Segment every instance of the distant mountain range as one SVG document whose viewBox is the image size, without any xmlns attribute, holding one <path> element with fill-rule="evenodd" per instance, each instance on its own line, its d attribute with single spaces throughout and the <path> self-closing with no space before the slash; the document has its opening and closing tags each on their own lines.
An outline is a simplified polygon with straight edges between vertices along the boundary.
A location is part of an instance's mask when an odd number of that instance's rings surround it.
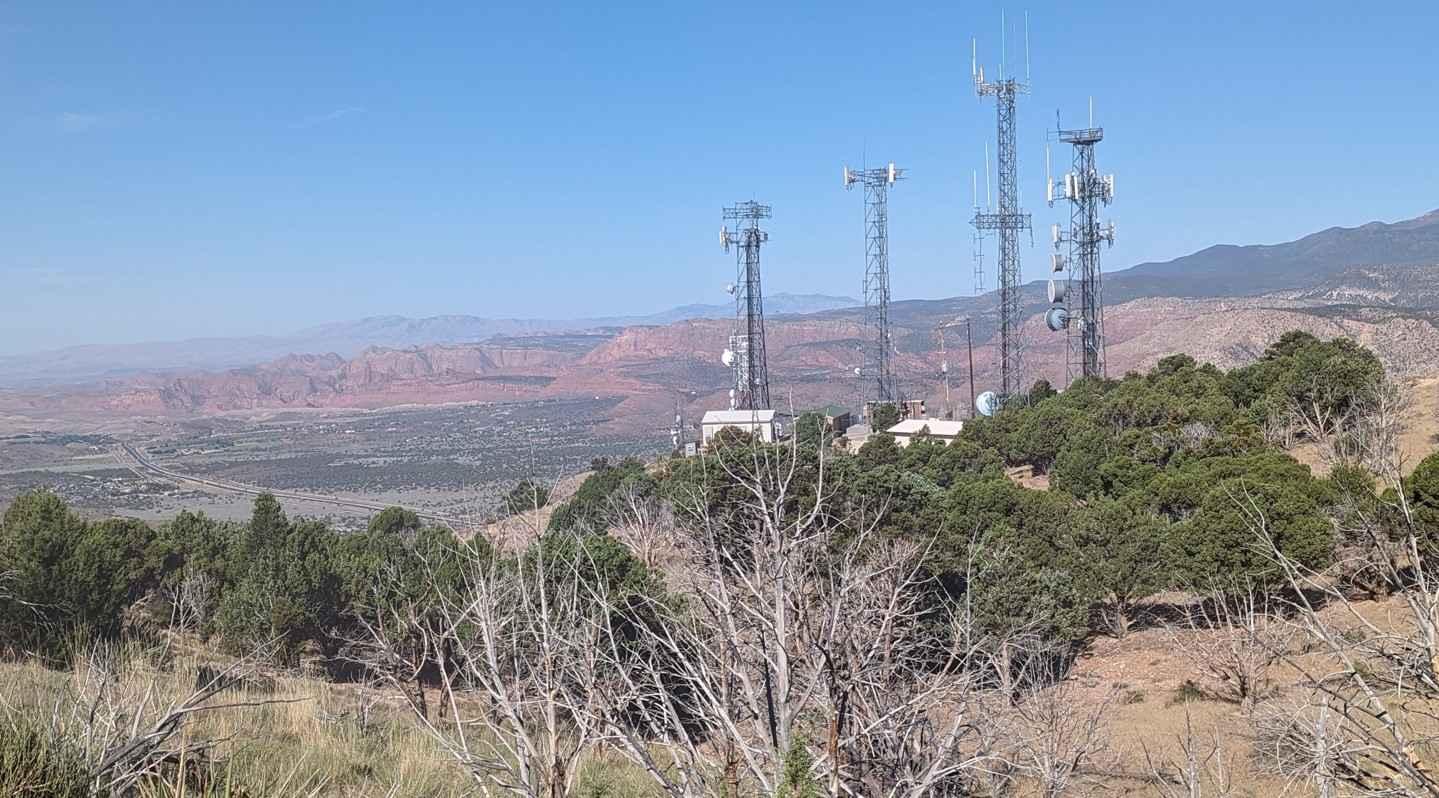
<svg viewBox="0 0 1439 798">
<path fill-rule="evenodd" d="M 1217 245 L 1171 261 L 1142 264 L 1105 278 L 1106 299 L 1122 301 L 1141 297 L 1170 296 L 1203 298 L 1252 296 L 1283 291 L 1310 290 L 1325 282 L 1361 271 L 1365 267 L 1402 267 L 1439 265 L 1439 209 L 1414 219 L 1389 224 L 1373 222 L 1354 228 L 1333 227 L 1286 244 L 1248 246 Z M 1437 292 L 1432 286 L 1413 286 L 1423 289 L 1417 298 L 1433 304 Z"/>
<path fill-rule="evenodd" d="M 676 395 L 689 395 L 696 411 L 723 405 L 731 374 L 718 362 L 729 332 L 730 305 L 692 305 L 646 316 L 553 320 L 486 319 L 464 315 L 415 319 L 391 316 L 317 326 L 288 336 L 201 340 L 144 345 L 82 347 L 0 361 L 0 415 L 23 427 L 27 418 L 166 416 L 297 408 L 382 407 L 400 404 L 605 395 L 624 399 L 615 411 L 614 428 L 654 430 L 654 417 L 672 412 Z M 1147 264 L 1105 275 L 1107 351 L 1112 376 L 1150 365 L 1164 355 L 1182 351 L 1226 367 L 1248 361 L 1285 331 L 1300 328 L 1325 337 L 1348 336 L 1374 349 L 1395 376 L 1439 376 L 1439 212 L 1408 221 L 1327 230 L 1284 245 L 1217 246 L 1168 262 Z M 830 402 L 855 404 L 864 387 L 853 377 L 865 331 L 863 309 L 850 297 L 779 295 L 767 298 L 769 364 L 774 394 L 798 406 Z M 940 366 L 955 353 L 938 351 L 936 324 L 962 316 L 972 319 L 977 386 L 994 384 L 997 301 L 993 295 L 898 301 L 891 306 L 899 374 L 909 394 L 941 400 Z M 1064 380 L 1065 335 L 1048 332 L 1038 317 L 1047 304 L 1042 281 L 1025 285 L 1025 379 Z"/>
<path fill-rule="evenodd" d="M 1291 242 L 1274 245 L 1217 245 L 1171 261 L 1146 263 L 1104 274 L 1103 290 L 1106 307 L 1142 299 L 1176 298 L 1188 300 L 1267 299 L 1277 302 L 1299 302 L 1314 306 L 1309 312 L 1341 306 L 1363 307 L 1370 318 L 1378 311 L 1392 315 L 1399 311 L 1425 318 L 1439 319 L 1439 210 L 1417 218 L 1390 224 L 1375 222 L 1352 228 L 1331 228 Z M 975 341 L 988 340 L 998 326 L 996 298 L 992 292 L 984 295 L 894 302 L 889 313 L 900 350 L 920 352 L 932 346 L 935 325 L 962 316 L 973 320 Z M 1027 314 L 1039 313 L 1049 306 L 1045 281 L 1033 281 L 1022 288 L 1022 301 Z M 814 318 L 858 320 L 858 312 L 853 308 L 819 312 Z"/>
<path fill-rule="evenodd" d="M 727 318 L 734 314 L 733 304 L 691 304 L 647 315 L 560 319 L 511 319 L 458 315 L 417 318 L 389 315 L 320 325 L 282 336 L 218 337 L 159 342 L 85 345 L 0 358 L 0 386 L 23 387 L 117 379 L 140 373 L 227 369 L 254 365 L 293 354 L 335 354 L 349 358 L 371 347 L 396 348 L 488 341 L 498 336 L 527 336 L 667 324 L 684 319 Z M 855 306 L 861 303 L 850 297 L 780 293 L 764 298 L 768 316 L 804 314 Z"/>
</svg>

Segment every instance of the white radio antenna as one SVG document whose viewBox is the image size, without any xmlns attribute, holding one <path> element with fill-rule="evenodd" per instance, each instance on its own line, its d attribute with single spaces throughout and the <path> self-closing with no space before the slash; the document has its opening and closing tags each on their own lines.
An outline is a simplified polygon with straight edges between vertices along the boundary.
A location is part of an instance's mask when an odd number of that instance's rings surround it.
<svg viewBox="0 0 1439 798">
<path fill-rule="evenodd" d="M 1046 197 L 1048 202 L 1052 208 L 1053 200 L 1053 188 L 1052 171 L 1051 152 L 1049 144 L 1046 142 L 1045 153 L 1046 175 Z"/>
<path fill-rule="evenodd" d="M 1025 10 L 1025 69 L 1025 83 L 1031 83 L 1030 60 L 1029 23 L 1029 11 Z"/>
<path fill-rule="evenodd" d="M 986 141 L 985 146 L 985 160 L 986 182 L 986 209 L 993 209 L 990 179 L 989 156 L 989 151 Z"/>
<path fill-rule="evenodd" d="M 1005 77 L 1005 67 L 1007 48 L 1006 49 L 1007 27 L 1005 20 L 1005 12 L 1001 9 L 1001 59 L 999 77 L 1002 82 Z"/>
</svg>

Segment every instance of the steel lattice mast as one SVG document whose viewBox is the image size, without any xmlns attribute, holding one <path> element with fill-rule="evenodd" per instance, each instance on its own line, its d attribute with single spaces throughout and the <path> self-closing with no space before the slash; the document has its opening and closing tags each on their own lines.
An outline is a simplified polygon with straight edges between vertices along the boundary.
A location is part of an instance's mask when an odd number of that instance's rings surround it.
<svg viewBox="0 0 1439 798">
<path fill-rule="evenodd" d="M 891 163 L 884 168 L 854 170 L 844 167 L 844 184 L 847 190 L 857 182 L 863 183 L 865 206 L 865 238 L 866 266 L 863 288 L 869 337 L 860 374 L 873 384 L 872 400 L 881 403 L 893 403 L 900 400 L 893 367 L 894 346 L 889 321 L 890 292 L 887 226 L 887 190 L 903 177 L 903 171 Z"/>
<path fill-rule="evenodd" d="M 977 231 L 997 231 L 1000 314 L 1000 331 L 1001 402 L 1024 393 L 1023 376 L 1024 371 L 1022 329 L 1021 267 L 1018 249 L 1019 232 L 1031 229 L 1031 216 L 1019 208 L 1016 133 L 1016 107 L 1018 95 L 1029 93 L 1029 83 L 1001 75 L 997 81 L 987 81 L 975 58 L 973 69 L 975 89 L 979 97 L 994 96 L 997 110 L 997 158 L 998 208 L 993 212 L 976 212 L 972 223 Z"/>
<path fill-rule="evenodd" d="M 1095 145 L 1104 138 L 1104 129 L 1092 126 L 1084 129 L 1056 130 L 1057 139 L 1072 145 L 1072 170 L 1065 175 L 1062 188 L 1051 179 L 1047 183 L 1047 194 L 1050 205 L 1059 197 L 1070 203 L 1070 224 L 1067 232 L 1056 230 L 1053 237 L 1056 250 L 1067 243 L 1068 257 L 1054 257 L 1054 272 L 1069 268 L 1065 291 L 1050 288 L 1051 301 L 1063 304 L 1061 314 L 1052 308 L 1045 321 L 1052 330 L 1065 329 L 1067 338 L 1067 380 L 1072 383 L 1076 378 L 1106 376 L 1100 244 L 1113 244 L 1114 226 L 1100 223 L 1098 211 L 1112 201 L 1114 189 L 1113 175 L 1101 175 L 1096 168 Z"/>
<path fill-rule="evenodd" d="M 759 221 L 772 216 L 772 207 L 749 200 L 723 209 L 723 217 L 727 224 L 722 228 L 721 242 L 727 252 L 732 245 L 736 248 L 737 275 L 734 290 L 736 306 L 736 327 L 730 338 L 731 365 L 735 372 L 735 386 L 731 399 L 731 409 L 752 410 L 770 409 L 760 268 L 760 251 L 769 234 L 759 227 Z M 733 232 L 729 228 L 729 221 L 735 222 Z"/>
</svg>

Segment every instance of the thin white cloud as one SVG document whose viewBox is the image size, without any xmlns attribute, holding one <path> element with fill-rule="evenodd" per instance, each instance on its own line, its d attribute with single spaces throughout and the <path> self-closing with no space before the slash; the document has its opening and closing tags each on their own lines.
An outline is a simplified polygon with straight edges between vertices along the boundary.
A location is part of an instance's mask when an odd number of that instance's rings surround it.
<svg viewBox="0 0 1439 798">
<path fill-rule="evenodd" d="M 337 121 L 345 117 L 364 113 L 366 109 L 358 106 L 343 106 L 327 112 L 306 117 L 293 124 L 292 127 L 302 129 Z"/>
</svg>

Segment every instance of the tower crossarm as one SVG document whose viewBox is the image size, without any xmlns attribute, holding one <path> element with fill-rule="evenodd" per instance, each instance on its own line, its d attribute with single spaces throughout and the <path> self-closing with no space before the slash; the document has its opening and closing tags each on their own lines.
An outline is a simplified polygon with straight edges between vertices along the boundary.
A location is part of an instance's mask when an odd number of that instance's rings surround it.
<svg viewBox="0 0 1439 798">
<path fill-rule="evenodd" d="M 973 226 L 981 230 L 1029 230 L 1032 226 L 1032 216 L 1028 213 L 989 213 L 983 212 L 975 214 L 972 221 Z"/>
<path fill-rule="evenodd" d="M 1030 88 L 1028 84 L 1017 79 L 1004 79 L 996 81 L 986 81 L 981 70 L 975 77 L 975 90 L 978 97 L 1026 94 L 1030 94 Z"/>
<path fill-rule="evenodd" d="M 1083 128 L 1085 129 L 1062 130 L 1057 131 L 1057 136 L 1060 141 L 1072 144 L 1094 144 L 1103 140 L 1104 134 L 1103 128 Z"/>
</svg>

